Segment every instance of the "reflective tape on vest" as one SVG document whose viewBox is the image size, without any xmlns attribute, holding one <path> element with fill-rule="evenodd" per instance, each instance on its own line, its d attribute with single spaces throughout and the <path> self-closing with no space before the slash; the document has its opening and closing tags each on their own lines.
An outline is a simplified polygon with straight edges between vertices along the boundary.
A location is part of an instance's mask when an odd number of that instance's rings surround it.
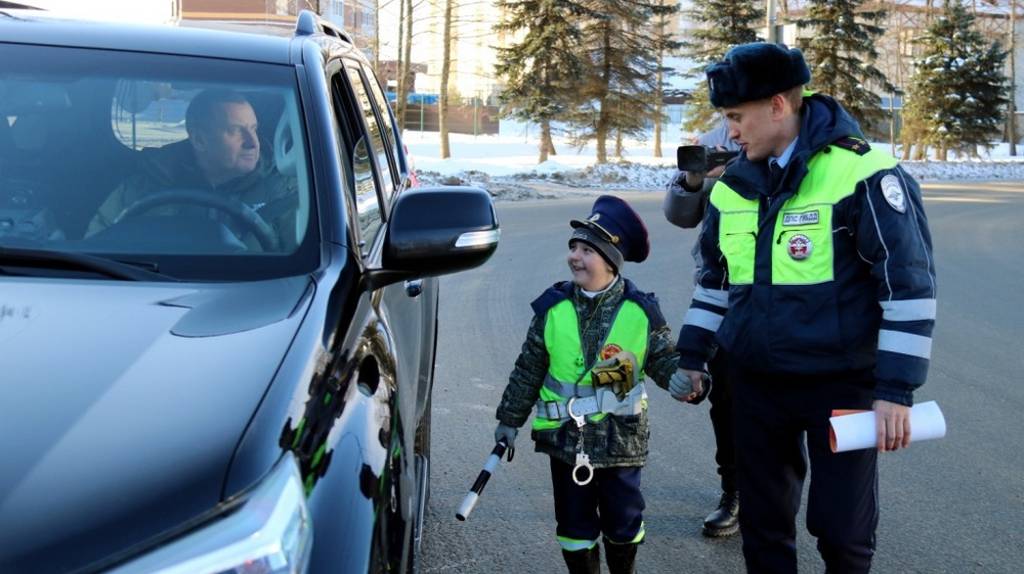
<svg viewBox="0 0 1024 574">
<path fill-rule="evenodd" d="M 540 392 L 539 403 L 564 403 L 571 397 L 578 396 L 583 397 L 595 395 L 589 375 L 589 366 L 597 362 L 598 357 L 584 358 L 578 318 L 572 300 L 563 300 L 547 311 L 544 338 L 549 358 L 548 372 Z M 649 321 L 646 314 L 638 304 L 629 300 L 623 300 L 615 314 L 611 327 L 600 348 L 613 344 L 623 350 L 632 352 L 638 361 L 635 372 L 641 383 L 649 336 Z M 557 428 L 567 420 L 560 417 L 543 417 L 538 414 L 533 423 L 533 429 L 540 430 Z M 600 420 L 605 414 L 599 413 L 591 416 L 592 423 Z"/>
</svg>

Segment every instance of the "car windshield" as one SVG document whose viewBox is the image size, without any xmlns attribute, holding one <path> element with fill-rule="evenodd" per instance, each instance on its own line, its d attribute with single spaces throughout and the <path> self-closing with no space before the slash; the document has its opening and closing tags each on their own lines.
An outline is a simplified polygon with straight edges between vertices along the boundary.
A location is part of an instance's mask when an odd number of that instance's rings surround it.
<svg viewBox="0 0 1024 574">
<path fill-rule="evenodd" d="M 170 279 L 208 281 L 256 280 L 310 272 L 319 263 L 319 234 L 295 70 L 286 66 L 173 55 L 19 45 L 0 43 L 0 259 L 7 253 L 52 253 L 72 255 L 79 262 L 101 258 L 156 272 Z"/>
</svg>

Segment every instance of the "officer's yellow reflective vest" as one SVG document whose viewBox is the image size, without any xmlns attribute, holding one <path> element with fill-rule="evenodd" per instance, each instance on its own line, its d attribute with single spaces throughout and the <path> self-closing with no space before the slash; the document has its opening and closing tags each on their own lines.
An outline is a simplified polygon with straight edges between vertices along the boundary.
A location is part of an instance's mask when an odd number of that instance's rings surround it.
<svg viewBox="0 0 1024 574">
<path fill-rule="evenodd" d="M 545 344 L 549 358 L 548 372 L 538 398 L 545 402 L 566 402 L 570 397 L 593 395 L 592 382 L 589 373 L 592 366 L 600 357 L 585 358 L 582 347 L 578 317 L 572 301 L 567 299 L 554 305 L 547 311 L 544 335 Z M 637 303 L 624 298 L 620 305 L 608 334 L 597 352 L 613 344 L 625 351 L 631 351 L 638 360 L 635 371 L 638 383 L 642 382 L 650 328 L 648 316 Z M 567 421 L 536 416 L 533 422 L 533 430 L 548 430 L 557 428 Z M 598 413 L 586 417 L 589 422 L 599 422 L 607 413 Z M 577 385 L 588 389 L 575 389 Z"/>
<path fill-rule="evenodd" d="M 774 225 L 763 230 L 773 233 L 771 245 L 771 285 L 809 285 L 829 282 L 834 279 L 833 208 L 843 199 L 855 193 L 857 184 L 881 170 L 894 168 L 898 161 L 889 154 L 873 149 L 863 155 L 834 145 L 828 153 L 816 153 L 809 162 L 807 174 L 802 181 L 797 193 L 788 198 L 778 212 Z M 754 283 L 759 210 L 759 199 L 746 199 L 719 179 L 711 194 L 710 201 L 719 211 L 719 246 L 727 262 L 728 278 L 730 285 L 749 285 Z"/>
</svg>

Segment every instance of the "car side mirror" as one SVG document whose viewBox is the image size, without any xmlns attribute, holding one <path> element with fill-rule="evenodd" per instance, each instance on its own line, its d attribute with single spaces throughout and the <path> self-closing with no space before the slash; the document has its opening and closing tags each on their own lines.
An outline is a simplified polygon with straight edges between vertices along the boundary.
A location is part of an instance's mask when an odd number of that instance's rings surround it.
<svg viewBox="0 0 1024 574">
<path fill-rule="evenodd" d="M 381 269 L 368 270 L 366 280 L 368 287 L 375 289 L 392 283 L 417 277 L 434 276 L 466 270 L 482 265 L 496 250 L 500 236 L 500 228 L 490 195 L 482 189 L 470 187 L 420 187 L 406 190 L 397 197 L 392 209 L 384 245 Z"/>
</svg>

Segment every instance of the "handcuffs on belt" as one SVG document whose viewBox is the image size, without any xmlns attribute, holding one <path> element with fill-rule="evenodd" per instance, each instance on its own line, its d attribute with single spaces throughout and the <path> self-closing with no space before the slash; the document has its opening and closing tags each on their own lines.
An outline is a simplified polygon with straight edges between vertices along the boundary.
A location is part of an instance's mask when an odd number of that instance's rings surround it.
<svg viewBox="0 0 1024 574">
<path fill-rule="evenodd" d="M 583 486 L 589 484 L 592 480 L 594 476 L 594 469 L 590 462 L 589 456 L 583 451 L 584 441 L 584 437 L 583 428 L 586 424 L 585 415 L 578 415 L 574 413 L 573 406 L 578 397 L 573 397 L 568 400 L 567 408 L 569 416 L 576 424 L 578 431 L 578 438 L 576 448 L 576 452 L 575 465 L 572 471 L 572 479 L 578 485 Z M 584 478 L 578 478 L 578 474 L 581 469 L 586 473 Z"/>
</svg>

